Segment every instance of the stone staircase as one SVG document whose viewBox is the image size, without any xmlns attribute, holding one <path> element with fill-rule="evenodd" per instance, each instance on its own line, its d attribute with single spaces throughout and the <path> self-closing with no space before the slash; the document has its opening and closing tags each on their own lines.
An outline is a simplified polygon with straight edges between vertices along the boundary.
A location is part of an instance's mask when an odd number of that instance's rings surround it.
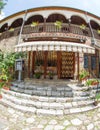
<svg viewBox="0 0 100 130">
<path fill-rule="evenodd" d="M 91 88 L 79 86 L 76 84 L 69 84 L 67 83 L 66 87 L 63 83 L 61 88 L 60 84 L 61 85 L 60 83 L 55 85 L 54 87 L 52 83 L 50 85 L 46 86 L 48 84 L 40 84 L 42 85 L 38 84 L 38 85 L 34 83 L 34 84 L 27 83 L 23 82 L 25 83 L 12 83 L 11 90 L 9 91 L 2 89 L 2 93 L 3 97 L 0 101 L 0 103 L 11 107 L 18 110 L 25 112 L 31 112 L 35 114 L 42 115 L 40 114 L 49 115 L 63 115 L 75 113 L 83 112 L 94 109 L 98 107 L 93 105 L 94 99 L 95 94 L 97 90 L 95 86 Z M 100 92 L 100 87 L 98 89 Z"/>
</svg>

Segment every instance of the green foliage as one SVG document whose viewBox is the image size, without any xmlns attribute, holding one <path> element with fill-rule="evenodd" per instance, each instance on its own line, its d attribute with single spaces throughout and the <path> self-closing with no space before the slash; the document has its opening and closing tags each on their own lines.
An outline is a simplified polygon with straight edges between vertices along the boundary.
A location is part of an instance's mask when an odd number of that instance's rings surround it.
<svg viewBox="0 0 100 130">
<path fill-rule="evenodd" d="M 19 57 L 23 57 L 21 58 L 26 57 L 26 53 L 8 53 L 4 54 L 2 53 L 0 57 L 0 76 L 1 74 L 0 79 L 12 80 L 10 79 L 13 77 L 14 73 L 15 60 L 19 58 Z"/>
<path fill-rule="evenodd" d="M 9 31 L 12 32 L 14 31 L 14 28 L 10 28 Z"/>
<path fill-rule="evenodd" d="M 93 85 L 97 85 L 100 81 L 96 79 L 88 79 L 86 82 L 87 87 L 88 86 Z"/>
<path fill-rule="evenodd" d="M 6 74 L 2 74 L 1 76 L 0 74 L 0 80 L 7 81 L 8 80 L 8 76 Z"/>
<path fill-rule="evenodd" d="M 62 25 L 62 21 L 57 21 L 53 24 L 56 26 L 60 29 L 61 29 Z"/>
<path fill-rule="evenodd" d="M 36 22 L 33 21 L 31 24 L 32 27 L 38 26 L 39 22 L 38 21 Z"/>
<path fill-rule="evenodd" d="M 81 26 L 80 24 L 80 28 L 84 30 L 86 29 L 86 25 L 82 24 Z"/>
<path fill-rule="evenodd" d="M 100 34 L 100 29 L 99 30 L 98 28 L 97 33 Z"/>
<path fill-rule="evenodd" d="M 41 72 L 36 72 L 35 74 L 35 78 L 39 79 L 41 76 Z"/>
<path fill-rule="evenodd" d="M 89 72 L 85 70 L 82 70 L 79 75 L 79 79 L 82 80 L 89 76 Z"/>
<path fill-rule="evenodd" d="M 92 79 L 91 81 L 90 79 L 86 81 L 86 86 L 88 86 L 92 85 Z"/>
<path fill-rule="evenodd" d="M 53 78 L 54 73 L 52 72 L 54 71 L 49 71 L 48 76 L 49 74 L 49 78 Z"/>
<path fill-rule="evenodd" d="M 97 93 L 95 97 L 95 98 L 97 102 L 100 98 L 100 93 Z"/>
<path fill-rule="evenodd" d="M 0 0 L 0 12 L 3 8 L 4 10 L 4 6 L 7 4 L 3 1 L 5 0 Z"/>
</svg>

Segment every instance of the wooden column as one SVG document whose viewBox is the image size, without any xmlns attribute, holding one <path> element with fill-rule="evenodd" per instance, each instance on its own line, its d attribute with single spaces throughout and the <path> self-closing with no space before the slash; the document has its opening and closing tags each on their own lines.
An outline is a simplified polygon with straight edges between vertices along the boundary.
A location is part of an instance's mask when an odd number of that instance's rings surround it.
<svg viewBox="0 0 100 130">
<path fill-rule="evenodd" d="M 77 53 L 77 78 L 79 81 L 79 68 L 80 70 L 79 66 L 80 68 L 79 59 L 79 53 Z"/>
<path fill-rule="evenodd" d="M 30 79 L 30 64 L 31 52 L 29 50 L 28 55 L 28 76 Z"/>
<path fill-rule="evenodd" d="M 36 52 L 34 50 L 32 53 L 32 74 L 34 74 L 35 62 L 35 56 Z"/>
<path fill-rule="evenodd" d="M 44 18 L 44 22 L 43 29 L 44 33 L 46 30 L 46 18 Z"/>
<path fill-rule="evenodd" d="M 48 51 L 45 51 L 44 54 L 44 78 L 46 78 L 47 70 L 47 61 L 48 55 Z"/>
<path fill-rule="evenodd" d="M 57 69 L 58 79 L 62 78 L 61 77 L 61 52 L 59 51 L 57 51 Z"/>
</svg>

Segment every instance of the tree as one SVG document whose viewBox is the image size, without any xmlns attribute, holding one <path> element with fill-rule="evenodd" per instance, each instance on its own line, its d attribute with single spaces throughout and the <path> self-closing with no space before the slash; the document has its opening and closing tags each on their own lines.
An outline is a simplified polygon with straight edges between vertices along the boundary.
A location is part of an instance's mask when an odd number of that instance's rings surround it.
<svg viewBox="0 0 100 130">
<path fill-rule="evenodd" d="M 4 2 L 8 0 L 1 0 L 0 1 L 0 13 L 1 15 L 1 10 L 5 8 L 4 7 L 6 4 L 6 2 Z"/>
</svg>

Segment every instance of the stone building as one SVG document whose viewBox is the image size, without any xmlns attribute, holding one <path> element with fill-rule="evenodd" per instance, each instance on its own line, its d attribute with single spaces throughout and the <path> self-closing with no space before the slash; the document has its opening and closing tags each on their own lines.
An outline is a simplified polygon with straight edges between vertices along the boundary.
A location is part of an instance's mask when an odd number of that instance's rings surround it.
<svg viewBox="0 0 100 130">
<path fill-rule="evenodd" d="M 0 21 L 0 49 L 3 51 L 10 51 L 23 52 L 27 52 L 27 58 L 25 59 L 27 64 L 26 67 L 27 76 L 30 77 L 31 73 L 33 75 L 38 71 L 40 71 L 42 75 L 42 78 L 48 78 L 49 73 L 52 72 L 55 78 L 58 79 L 77 79 L 79 78 L 79 74 L 82 69 L 86 69 L 91 75 L 91 72 L 95 74 L 98 78 L 99 74 L 99 46 L 100 38 L 99 34 L 100 24 L 100 18 L 91 13 L 76 9 L 72 8 L 64 7 L 42 7 L 38 8 L 29 9 L 26 11 L 22 11 L 7 17 L 4 19 Z"/>
</svg>

